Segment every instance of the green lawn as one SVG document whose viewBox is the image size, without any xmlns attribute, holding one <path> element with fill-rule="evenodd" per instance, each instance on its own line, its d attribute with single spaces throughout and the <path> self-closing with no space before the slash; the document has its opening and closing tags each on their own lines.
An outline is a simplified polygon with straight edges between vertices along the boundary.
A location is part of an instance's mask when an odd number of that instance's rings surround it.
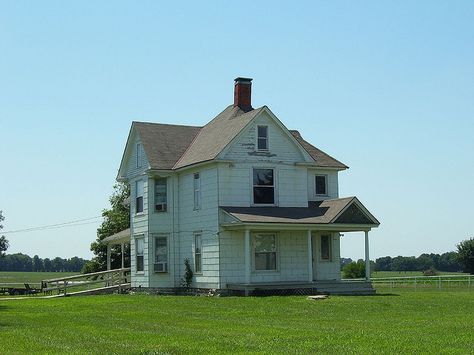
<svg viewBox="0 0 474 355">
<path fill-rule="evenodd" d="M 17 283 L 21 285 L 25 283 L 36 284 L 40 284 L 42 280 L 69 276 L 81 273 L 59 272 L 18 272 L 4 271 L 0 271 L 0 284 L 5 283 Z"/>
<path fill-rule="evenodd" d="M 395 295 L 384 295 L 363 297 L 335 296 L 323 301 L 308 301 L 305 296 L 248 298 L 228 297 L 202 297 L 127 295 L 93 296 L 50 299 L 0 300 L 0 328 L 2 353 L 122 353 L 145 354 L 172 353 L 325 353 L 335 354 L 358 353 L 364 354 L 397 353 L 450 353 L 467 354 L 473 352 L 472 333 L 474 326 L 474 290 L 453 292 L 400 292 Z"/>
</svg>

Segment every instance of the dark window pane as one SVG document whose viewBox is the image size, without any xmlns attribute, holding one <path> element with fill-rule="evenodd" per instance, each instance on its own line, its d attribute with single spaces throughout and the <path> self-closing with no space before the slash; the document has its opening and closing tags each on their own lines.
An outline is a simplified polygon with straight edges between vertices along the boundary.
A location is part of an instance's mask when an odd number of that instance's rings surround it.
<svg viewBox="0 0 474 355">
<path fill-rule="evenodd" d="M 254 187 L 254 203 L 257 204 L 274 204 L 274 188 L 272 187 Z"/>
<path fill-rule="evenodd" d="M 265 138 L 258 138 L 258 149 L 261 150 L 268 149 L 267 141 L 269 141 Z"/>
<path fill-rule="evenodd" d="M 143 197 L 141 196 L 136 198 L 136 213 L 144 212 L 143 211 Z"/>
<path fill-rule="evenodd" d="M 258 270 L 276 270 L 276 255 L 275 251 L 270 253 L 255 253 L 255 269 Z"/>
<path fill-rule="evenodd" d="M 195 272 L 200 272 L 202 271 L 201 260 L 201 254 L 196 254 L 195 257 Z"/>
<path fill-rule="evenodd" d="M 267 138 L 268 136 L 268 127 L 266 126 L 258 126 L 258 138 Z"/>
<path fill-rule="evenodd" d="M 326 187 L 326 176 L 316 176 L 316 194 L 319 195 L 325 195 L 327 194 Z"/>
<path fill-rule="evenodd" d="M 139 271 L 144 271 L 144 259 L 143 255 L 137 255 L 136 260 L 137 265 L 136 266 L 136 270 Z"/>
<path fill-rule="evenodd" d="M 253 172 L 253 184 L 256 185 L 262 185 L 273 186 L 273 169 L 254 169 Z"/>
<path fill-rule="evenodd" d="M 330 260 L 330 238 L 328 235 L 324 235 L 322 236 L 321 237 L 321 259 L 324 260 Z"/>
</svg>

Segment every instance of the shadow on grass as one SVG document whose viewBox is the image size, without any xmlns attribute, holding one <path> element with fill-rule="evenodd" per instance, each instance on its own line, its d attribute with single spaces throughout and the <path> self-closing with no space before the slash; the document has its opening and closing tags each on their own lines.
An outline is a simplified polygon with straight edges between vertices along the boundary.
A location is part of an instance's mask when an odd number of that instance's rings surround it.
<svg viewBox="0 0 474 355">
<path fill-rule="evenodd" d="M 372 296 L 378 296 L 382 297 L 389 296 L 400 296 L 400 294 L 392 293 L 377 293 Z"/>
</svg>

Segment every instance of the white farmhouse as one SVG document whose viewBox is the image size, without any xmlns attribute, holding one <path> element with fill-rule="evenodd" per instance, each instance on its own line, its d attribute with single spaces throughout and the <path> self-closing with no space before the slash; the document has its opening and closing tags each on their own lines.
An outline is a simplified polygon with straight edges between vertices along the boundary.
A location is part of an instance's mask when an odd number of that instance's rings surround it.
<svg viewBox="0 0 474 355">
<path fill-rule="evenodd" d="M 340 238 L 342 232 L 365 231 L 366 262 L 369 267 L 368 242 L 368 231 L 380 224 L 356 197 L 340 198 L 338 192 L 338 173 L 348 167 L 304 140 L 299 132 L 290 130 L 265 106 L 254 109 L 251 104 L 251 78 L 235 78 L 234 102 L 203 127 L 136 122 L 132 124 L 117 177 L 131 186 L 130 218 L 131 228 L 107 239 L 110 244 L 131 243 L 131 281 L 133 289 L 139 287 L 158 292 L 171 292 L 179 289 L 185 271 L 184 260 L 189 258 L 194 274 L 192 287 L 196 289 L 215 289 L 231 294 L 288 293 L 293 292 L 372 293 L 367 266 L 367 282 L 341 282 L 340 257 Z"/>
</svg>

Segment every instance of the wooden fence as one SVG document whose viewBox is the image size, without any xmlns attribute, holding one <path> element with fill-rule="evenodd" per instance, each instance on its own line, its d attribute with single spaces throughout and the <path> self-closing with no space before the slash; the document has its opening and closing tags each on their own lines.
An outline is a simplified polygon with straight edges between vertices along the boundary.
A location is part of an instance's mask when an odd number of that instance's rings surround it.
<svg viewBox="0 0 474 355">
<path fill-rule="evenodd" d="M 375 288 L 380 288 L 380 287 L 393 289 L 396 288 L 404 288 L 423 289 L 434 288 L 438 289 L 457 288 L 466 288 L 469 290 L 474 289 L 474 275 L 464 274 L 466 275 L 450 275 L 428 276 L 418 276 L 396 277 L 392 277 L 372 278 L 371 281 Z"/>
</svg>

